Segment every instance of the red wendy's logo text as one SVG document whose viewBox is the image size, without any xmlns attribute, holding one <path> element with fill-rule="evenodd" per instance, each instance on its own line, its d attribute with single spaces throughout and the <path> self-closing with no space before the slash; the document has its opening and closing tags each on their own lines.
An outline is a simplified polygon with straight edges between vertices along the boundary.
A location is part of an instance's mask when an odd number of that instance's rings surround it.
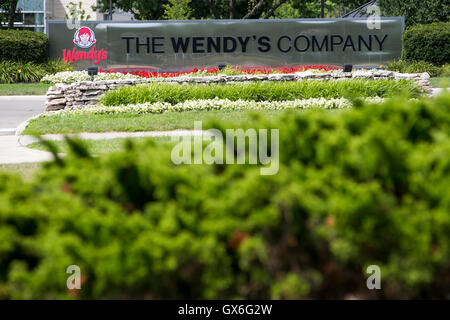
<svg viewBox="0 0 450 320">
<path fill-rule="evenodd" d="M 79 47 L 86 49 L 92 46 L 92 47 L 88 52 L 84 51 L 76 51 L 76 48 L 63 50 L 63 61 L 72 63 L 73 61 L 88 60 L 93 60 L 93 64 L 97 64 L 101 61 L 107 59 L 108 52 L 103 49 L 99 50 L 95 50 L 96 39 L 94 31 L 87 27 L 80 27 L 75 33 L 73 42 Z"/>
<path fill-rule="evenodd" d="M 73 50 L 67 49 L 63 49 L 63 61 L 67 63 L 68 62 L 72 63 L 73 61 L 88 60 L 93 60 L 94 65 L 99 63 L 99 62 L 107 59 L 108 51 L 107 51 L 103 49 L 99 50 L 100 51 L 95 50 L 95 46 L 93 46 L 90 51 L 86 52 L 87 51 L 76 51 L 76 48 L 71 49 Z"/>
</svg>

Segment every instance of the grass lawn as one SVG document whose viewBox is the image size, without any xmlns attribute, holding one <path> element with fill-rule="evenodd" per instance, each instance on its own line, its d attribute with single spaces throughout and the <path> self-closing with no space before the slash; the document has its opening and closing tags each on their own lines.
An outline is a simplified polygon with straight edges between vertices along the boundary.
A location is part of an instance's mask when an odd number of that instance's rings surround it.
<svg viewBox="0 0 450 320">
<path fill-rule="evenodd" d="M 275 110 L 260 110 L 256 111 L 252 110 L 235 111 L 221 110 L 215 110 L 213 111 L 168 112 L 160 114 L 130 114 L 132 113 L 109 115 L 102 114 L 86 115 L 70 115 L 46 117 L 39 118 L 31 121 L 29 125 L 23 133 L 25 135 L 49 134 L 64 133 L 99 132 L 128 131 L 128 132 L 145 131 L 160 131 L 180 129 L 193 129 L 194 125 L 194 121 L 206 121 L 216 119 L 226 120 L 231 121 L 235 124 L 244 123 L 248 120 L 256 113 L 262 113 L 269 117 L 278 117 L 282 112 Z M 305 112 L 300 109 L 293 112 Z"/>
<path fill-rule="evenodd" d="M 31 178 L 36 171 L 40 169 L 41 165 L 40 163 L 23 163 L 21 164 L 0 164 L 0 172 L 15 173 L 19 174 L 23 179 L 27 180 L 31 179 Z"/>
<path fill-rule="evenodd" d="M 125 141 L 128 140 L 132 140 L 135 142 L 139 143 L 143 142 L 147 140 L 152 140 L 158 143 L 170 143 L 172 142 L 170 137 L 140 137 L 138 138 L 123 138 L 99 140 L 83 140 L 83 142 L 90 152 L 91 154 L 98 155 L 110 152 L 119 151 L 123 149 Z M 68 153 L 69 149 L 68 144 L 64 141 L 53 141 L 53 144 L 58 148 L 58 152 L 63 153 Z M 47 151 L 47 149 L 42 143 L 37 142 L 27 146 L 27 147 L 40 150 Z"/>
<path fill-rule="evenodd" d="M 0 96 L 21 95 L 45 95 L 48 89 L 51 85 L 50 84 L 34 83 L 18 83 L 16 84 L 0 84 Z"/>
<path fill-rule="evenodd" d="M 442 77 L 438 78 L 430 78 L 430 84 L 435 88 L 440 88 L 449 87 L 450 85 L 450 77 Z"/>
</svg>

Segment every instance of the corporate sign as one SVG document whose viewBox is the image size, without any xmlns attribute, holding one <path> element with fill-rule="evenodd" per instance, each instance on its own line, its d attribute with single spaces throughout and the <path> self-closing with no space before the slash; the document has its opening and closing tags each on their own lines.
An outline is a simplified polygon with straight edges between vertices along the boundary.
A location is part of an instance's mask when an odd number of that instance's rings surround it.
<svg viewBox="0 0 450 320">
<path fill-rule="evenodd" d="M 224 64 L 254 66 L 285 66 L 303 64 L 337 64 L 350 63 L 356 65 L 378 65 L 400 57 L 401 49 L 401 38 L 404 23 L 403 18 L 381 18 L 379 28 L 371 28 L 367 23 L 367 19 L 309 19 L 287 20 L 212 20 L 133 22 L 83 22 L 79 28 L 68 28 L 63 21 L 49 21 L 47 28 L 50 41 L 50 56 L 70 62 L 80 69 L 95 65 L 104 68 L 146 68 L 166 70 L 213 66 Z"/>
</svg>

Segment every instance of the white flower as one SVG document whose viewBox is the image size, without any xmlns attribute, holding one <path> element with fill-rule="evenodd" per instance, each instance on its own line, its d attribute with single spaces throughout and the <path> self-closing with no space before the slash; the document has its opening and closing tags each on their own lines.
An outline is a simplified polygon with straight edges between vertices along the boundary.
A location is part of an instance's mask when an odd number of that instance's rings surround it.
<svg viewBox="0 0 450 320">
<path fill-rule="evenodd" d="M 172 105 L 167 102 L 145 103 L 133 105 L 110 106 L 98 105 L 87 106 L 80 109 L 65 109 L 41 114 L 42 117 L 52 116 L 103 114 L 115 114 L 132 113 L 137 114 L 190 111 L 197 110 L 259 110 L 263 109 L 270 110 L 303 109 L 317 108 L 318 109 L 336 109 L 351 108 L 353 104 L 349 100 L 342 98 L 329 99 L 321 98 L 299 99 L 290 101 L 254 101 L 242 100 L 232 101 L 228 99 L 224 99 L 214 98 L 216 99 L 198 100 L 189 100 Z M 370 103 L 379 103 L 384 101 L 384 98 L 374 97 L 372 98 L 365 98 L 364 101 Z"/>
<path fill-rule="evenodd" d="M 77 82 L 86 81 L 92 80 L 90 76 L 89 76 L 87 71 L 64 71 L 66 72 L 61 72 L 51 75 L 47 75 L 42 78 L 41 82 L 45 83 L 54 84 L 58 83 L 69 84 Z M 94 76 L 94 81 L 111 80 L 119 80 L 140 79 L 140 77 L 138 76 L 127 73 L 128 74 L 116 73 L 109 73 L 101 72 L 97 74 L 99 75 Z"/>
</svg>

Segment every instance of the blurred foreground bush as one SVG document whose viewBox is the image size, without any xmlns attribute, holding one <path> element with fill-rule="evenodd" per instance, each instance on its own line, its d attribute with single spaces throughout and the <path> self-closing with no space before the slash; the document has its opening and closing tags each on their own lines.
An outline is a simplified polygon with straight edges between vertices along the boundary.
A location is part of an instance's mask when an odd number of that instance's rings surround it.
<svg viewBox="0 0 450 320">
<path fill-rule="evenodd" d="M 166 145 L 128 143 L 126 151 L 92 159 L 79 143 L 72 141 L 73 151 L 71 155 L 47 165 L 31 182 L 25 183 L 19 177 L 8 174 L 0 175 L 0 298 L 80 298 L 279 298 L 283 299 L 367 297 L 384 298 L 445 298 L 450 292 L 450 196 L 448 189 L 450 178 L 450 95 L 433 100 L 409 101 L 401 99 L 379 105 L 358 106 L 349 111 L 306 111 L 302 113 L 288 113 L 278 120 L 256 119 L 247 126 L 280 128 L 280 169 L 276 176 L 261 176 L 257 165 L 173 165 L 170 159 L 171 148 Z M 82 289 L 73 293 L 66 290 L 66 267 L 73 264 L 81 266 Z M 381 267 L 381 290 L 366 289 L 366 267 L 373 264 Z M 211 123 L 215 128 L 231 127 L 227 123 Z"/>
</svg>

